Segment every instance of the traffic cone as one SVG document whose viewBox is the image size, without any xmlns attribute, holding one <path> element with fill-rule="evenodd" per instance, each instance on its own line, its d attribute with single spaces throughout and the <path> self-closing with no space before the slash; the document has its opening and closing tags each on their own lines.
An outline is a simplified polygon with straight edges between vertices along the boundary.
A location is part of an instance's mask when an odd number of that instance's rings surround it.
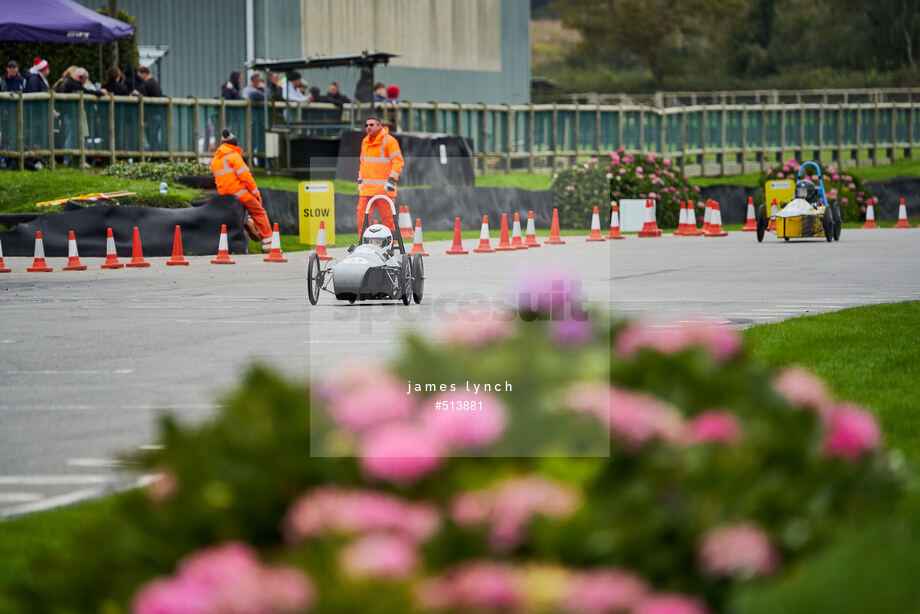
<svg viewBox="0 0 920 614">
<path fill-rule="evenodd" d="M 274 223 L 271 245 L 269 256 L 263 259 L 264 262 L 279 262 L 283 263 L 288 262 L 287 260 L 283 255 L 280 244 L 280 237 L 279 226 L 277 222 Z"/>
<path fill-rule="evenodd" d="M 231 259 L 229 254 L 227 232 L 225 223 L 223 224 L 220 231 L 218 252 L 216 258 L 210 261 L 211 264 L 235 264 L 235 261 Z"/>
<path fill-rule="evenodd" d="M 10 273 L 11 269 L 5 266 L 4 261 L 3 263 L 2 243 L 0 243 L 0 273 Z"/>
<path fill-rule="evenodd" d="M 511 245 L 510 241 L 508 223 L 507 214 L 503 213 L 502 215 L 501 224 L 500 240 L 499 244 L 495 249 L 495 251 L 514 251 L 517 249 Z"/>
<path fill-rule="evenodd" d="M 541 245 L 536 241 L 533 210 L 529 210 L 524 243 L 525 247 L 530 248 L 537 248 Z"/>
<path fill-rule="evenodd" d="M 69 231 L 68 246 L 68 263 L 61 269 L 65 271 L 78 270 L 86 270 L 87 266 L 82 264 L 79 259 L 76 241 L 74 231 Z"/>
<path fill-rule="evenodd" d="M 424 251 L 421 218 L 416 218 L 415 228 L 413 242 L 413 247 L 410 254 L 419 254 L 423 256 L 430 256 L 425 250 Z"/>
<path fill-rule="evenodd" d="M 483 215 L 481 226 L 480 238 L 478 247 L 474 249 L 474 253 L 491 253 L 495 251 L 490 245 L 489 228 L 487 215 Z"/>
<path fill-rule="evenodd" d="M 125 266 L 118 259 L 115 244 L 113 232 L 111 228 L 107 228 L 106 251 L 107 253 L 105 262 L 101 266 L 102 269 L 119 269 Z"/>
<path fill-rule="evenodd" d="M 717 201 L 712 201 L 712 208 L 709 233 L 704 236 L 711 237 L 723 237 L 729 234 L 722 228 L 722 224 L 720 206 Z"/>
<path fill-rule="evenodd" d="M 591 220 L 590 233 L 586 241 L 590 242 L 603 241 L 605 240 L 601 234 L 598 207 L 594 206 Z"/>
<path fill-rule="evenodd" d="M 516 211 L 513 218 L 511 246 L 517 250 L 528 249 L 523 243 L 521 232 L 520 219 L 519 215 Z"/>
<path fill-rule="evenodd" d="M 646 202 L 646 218 L 642 229 L 638 232 L 638 237 L 643 238 L 660 237 L 662 233 L 661 232 L 657 225 L 654 202 L 649 198 Z"/>
<path fill-rule="evenodd" d="M 776 222 L 775 218 L 779 211 L 778 205 L 776 199 L 773 199 L 771 206 L 770 219 L 767 230 L 776 232 Z"/>
<path fill-rule="evenodd" d="M 317 243 L 315 249 L 315 251 L 320 261 L 325 261 L 332 260 L 332 258 L 327 251 L 326 238 L 325 221 L 321 219 L 317 234 Z"/>
<path fill-rule="evenodd" d="M 685 201 L 681 201 L 680 205 L 679 218 L 679 222 L 677 230 L 672 233 L 673 236 L 682 236 L 685 234 L 687 225 L 687 215 L 686 205 Z"/>
<path fill-rule="evenodd" d="M 697 223 L 695 211 L 696 204 L 691 201 L 687 202 L 687 225 L 685 231 L 685 236 L 700 236 L 703 234 L 701 229 L 697 227 Z"/>
<path fill-rule="evenodd" d="M 398 220 L 398 225 L 400 233 L 403 239 L 413 238 L 413 232 L 410 212 L 407 204 L 399 207 Z"/>
<path fill-rule="evenodd" d="M 705 207 L 703 223 L 701 229 L 703 236 L 708 236 L 710 229 L 711 225 L 712 207 L 712 201 L 709 199 L 706 200 Z"/>
<path fill-rule="evenodd" d="M 32 267 L 27 268 L 27 272 L 52 272 L 53 270 L 46 262 L 44 254 L 43 243 L 41 231 L 36 231 L 36 235 L 34 251 L 34 259 Z"/>
<path fill-rule="evenodd" d="M 453 255 L 465 255 L 470 252 L 463 250 L 462 242 L 460 218 L 455 217 L 453 241 L 452 247 L 446 251 L 446 254 Z"/>
<path fill-rule="evenodd" d="M 173 252 L 171 258 L 166 263 L 167 266 L 188 266 L 189 262 L 184 259 L 181 235 L 181 230 L 179 225 L 175 225 Z"/>
<path fill-rule="evenodd" d="M 618 203 L 614 201 L 611 206 L 611 213 L 609 233 L 606 237 L 608 239 L 626 239 L 620 232 L 618 208 Z"/>
<path fill-rule="evenodd" d="M 898 214 L 898 220 L 896 224 L 893 228 L 912 228 L 908 221 L 905 202 L 903 197 L 900 200 Z"/>
<path fill-rule="evenodd" d="M 553 215 L 551 223 L 550 235 L 548 240 L 544 242 L 544 244 L 557 245 L 561 245 L 565 244 L 565 241 L 561 240 L 559 227 L 558 208 L 553 208 Z"/>
<path fill-rule="evenodd" d="M 866 219 L 864 225 L 860 228 L 865 229 L 875 229 L 879 228 L 875 222 L 874 205 L 874 201 L 877 201 L 877 196 L 868 202 L 867 206 Z"/>
<path fill-rule="evenodd" d="M 756 222 L 755 211 L 754 207 L 753 198 L 749 196 L 747 204 L 747 217 L 745 226 L 742 229 L 742 231 L 746 232 L 757 231 Z"/>
<path fill-rule="evenodd" d="M 133 230 L 132 259 L 124 266 L 128 267 L 137 268 L 149 267 L 150 263 L 144 260 L 141 242 L 139 234 L 139 230 L 136 225 Z"/>
</svg>

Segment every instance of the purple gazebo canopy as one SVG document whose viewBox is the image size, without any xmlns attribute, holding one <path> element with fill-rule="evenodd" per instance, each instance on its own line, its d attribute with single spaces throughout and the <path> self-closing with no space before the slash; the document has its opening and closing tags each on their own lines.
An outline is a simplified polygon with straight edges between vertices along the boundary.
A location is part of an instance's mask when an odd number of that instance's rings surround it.
<svg viewBox="0 0 920 614">
<path fill-rule="evenodd" d="M 0 41 L 36 41 L 62 43 L 107 43 L 134 33 L 133 26 L 113 18 L 102 15 L 71 0 L 5 0 L 0 15 Z"/>
</svg>

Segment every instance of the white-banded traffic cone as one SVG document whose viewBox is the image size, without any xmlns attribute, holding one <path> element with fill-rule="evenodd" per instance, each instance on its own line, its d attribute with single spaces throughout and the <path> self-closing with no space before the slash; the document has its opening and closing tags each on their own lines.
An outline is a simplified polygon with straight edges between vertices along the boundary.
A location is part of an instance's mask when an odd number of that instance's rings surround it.
<svg viewBox="0 0 920 614">
<path fill-rule="evenodd" d="M 0 273 L 10 273 L 11 269 L 5 266 L 3 259 L 2 244 L 1 242 L 0 244 Z"/>
<path fill-rule="evenodd" d="M 327 249 L 326 233 L 324 220 L 320 220 L 320 224 L 317 233 L 317 242 L 315 251 L 320 261 L 325 261 L 332 260 L 332 257 L 328 254 Z"/>
<path fill-rule="evenodd" d="M 87 266 L 82 264 L 79 258 L 74 231 L 70 230 L 68 240 L 68 262 L 63 268 L 64 271 L 82 270 L 86 270 Z"/>
<path fill-rule="evenodd" d="M 222 224 L 220 233 L 217 257 L 209 262 L 212 264 L 235 264 L 235 261 L 230 258 L 228 244 L 228 239 L 226 225 Z"/>
<path fill-rule="evenodd" d="M 912 228 L 908 221 L 905 202 L 904 198 L 901 198 L 900 200 L 898 212 L 898 220 L 894 228 Z"/>
<path fill-rule="evenodd" d="M 537 241 L 535 235 L 534 215 L 532 210 L 529 210 L 524 243 L 525 247 L 530 248 L 540 247 L 540 245 Z"/>
<path fill-rule="evenodd" d="M 274 223 L 274 225 L 269 256 L 263 259 L 264 262 L 287 262 L 287 259 L 283 255 L 280 244 L 280 235 L 278 222 Z"/>
<path fill-rule="evenodd" d="M 411 217 L 408 206 L 406 205 L 399 206 L 398 221 L 398 228 L 403 239 L 413 238 L 413 233 Z"/>
<path fill-rule="evenodd" d="M 678 227 L 676 231 L 671 234 L 677 236 L 682 236 L 686 234 L 687 228 L 687 219 L 688 215 L 685 201 L 681 201 L 680 205 L 679 218 L 679 222 Z"/>
<path fill-rule="evenodd" d="M 779 208 L 776 199 L 773 199 L 771 206 L 770 219 L 767 229 L 767 231 L 776 231 L 776 217 L 779 211 Z"/>
<path fill-rule="evenodd" d="M 514 214 L 513 223 L 512 239 L 511 246 L 518 250 L 527 249 L 522 240 L 519 213 L 515 212 Z"/>
<path fill-rule="evenodd" d="M 704 236 L 713 237 L 723 237 L 729 234 L 722 228 L 722 224 L 720 206 L 717 201 L 712 201 L 712 208 L 710 224 L 710 231 Z"/>
<path fill-rule="evenodd" d="M 429 254 L 424 250 L 421 218 L 416 218 L 413 242 L 413 247 L 410 254 L 419 254 L 423 256 L 429 256 Z"/>
<path fill-rule="evenodd" d="M 708 236 L 710 231 L 712 215 L 712 202 L 710 199 L 706 199 L 703 222 L 701 229 L 703 236 Z"/>
<path fill-rule="evenodd" d="M 478 247 L 474 249 L 474 253 L 491 253 L 495 251 L 490 245 L 489 228 L 487 215 L 483 215 L 481 226 L 480 240 Z"/>
<path fill-rule="evenodd" d="M 591 219 L 590 232 L 589 236 L 585 241 L 592 242 L 603 241 L 605 240 L 601 233 L 598 207 L 594 205 Z"/>
<path fill-rule="evenodd" d="M 43 243 L 41 231 L 36 231 L 36 235 L 34 251 L 34 258 L 32 267 L 27 268 L 27 272 L 52 272 L 53 270 L 46 262 L 44 254 Z"/>
<path fill-rule="evenodd" d="M 625 239 L 625 238 L 620 231 L 620 227 L 618 209 L 618 204 L 616 201 L 612 201 L 611 206 L 611 212 L 609 232 L 606 238 L 614 240 Z"/>
<path fill-rule="evenodd" d="M 687 224 L 685 230 L 685 236 L 702 236 L 702 230 L 697 227 L 697 221 L 695 211 L 697 204 L 690 200 L 687 204 Z"/>
<path fill-rule="evenodd" d="M 753 198 L 749 196 L 747 204 L 747 217 L 745 225 L 742 229 L 742 231 L 747 232 L 757 231 L 755 214 Z"/>
<path fill-rule="evenodd" d="M 111 228 L 107 228 L 106 251 L 106 259 L 100 268 L 105 269 L 119 269 L 125 266 L 118 259 L 115 244 L 113 232 Z"/>
<path fill-rule="evenodd" d="M 646 205 L 645 220 L 642 228 L 638 233 L 638 237 L 643 238 L 660 237 L 662 233 L 661 232 L 657 225 L 655 207 L 652 199 L 646 199 Z"/>
<path fill-rule="evenodd" d="M 871 199 L 867 205 L 866 218 L 864 225 L 860 228 L 865 229 L 875 229 L 879 228 L 875 221 L 874 202 L 878 200 L 876 196 L 875 198 Z"/>
</svg>

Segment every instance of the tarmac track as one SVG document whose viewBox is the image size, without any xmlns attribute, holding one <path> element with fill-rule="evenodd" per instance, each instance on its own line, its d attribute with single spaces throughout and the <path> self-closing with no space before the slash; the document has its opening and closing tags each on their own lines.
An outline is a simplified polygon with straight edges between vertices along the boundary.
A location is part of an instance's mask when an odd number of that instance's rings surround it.
<svg viewBox="0 0 920 614">
<path fill-rule="evenodd" d="M 861 305 L 920 299 L 920 230 L 844 230 L 841 242 L 828 244 L 823 239 L 785 243 L 770 236 L 760 245 L 750 233 L 735 232 L 724 238 L 664 238 L 588 243 L 577 237 L 565 237 L 567 245 L 507 253 L 473 254 L 476 241 L 465 241 L 470 256 L 445 256 L 446 243 L 427 243 L 425 298 L 421 305 L 340 303 L 327 294 L 313 307 L 306 300 L 305 272 L 308 252 L 291 253 L 287 264 L 265 264 L 260 255 L 234 256 L 235 266 L 209 265 L 210 257 L 191 257 L 189 267 L 165 267 L 165 258 L 153 258 L 151 269 L 99 270 L 102 258 L 85 258 L 86 272 L 61 272 L 64 258 L 48 258 L 55 273 L 26 274 L 32 258 L 6 258 L 14 273 L 0 275 L 0 517 L 15 516 L 94 496 L 138 483 L 138 476 L 119 471 L 114 454 L 154 445 L 155 415 L 167 408 L 191 422 L 212 415 L 221 393 L 233 387 L 240 373 L 254 360 L 276 366 L 294 378 L 319 378 L 344 363 L 367 355 L 382 359 L 397 350 L 401 332 L 409 328 L 434 335 L 449 321 L 461 318 L 465 306 L 489 304 L 498 309 L 512 303 L 514 285 L 522 270 L 548 271 L 560 266 L 582 280 L 588 301 L 623 313 L 670 322 L 703 318 L 724 326 L 740 327 Z"/>
</svg>

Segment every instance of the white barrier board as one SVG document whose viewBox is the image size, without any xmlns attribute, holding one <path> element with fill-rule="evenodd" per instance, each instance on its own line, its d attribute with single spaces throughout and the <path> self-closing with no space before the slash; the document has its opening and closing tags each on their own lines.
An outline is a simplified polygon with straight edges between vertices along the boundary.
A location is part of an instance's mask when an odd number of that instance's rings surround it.
<svg viewBox="0 0 920 614">
<path fill-rule="evenodd" d="M 623 232 L 636 232 L 642 229 L 645 219 L 646 199 L 624 199 L 619 202 L 619 212 L 620 230 Z"/>
</svg>

